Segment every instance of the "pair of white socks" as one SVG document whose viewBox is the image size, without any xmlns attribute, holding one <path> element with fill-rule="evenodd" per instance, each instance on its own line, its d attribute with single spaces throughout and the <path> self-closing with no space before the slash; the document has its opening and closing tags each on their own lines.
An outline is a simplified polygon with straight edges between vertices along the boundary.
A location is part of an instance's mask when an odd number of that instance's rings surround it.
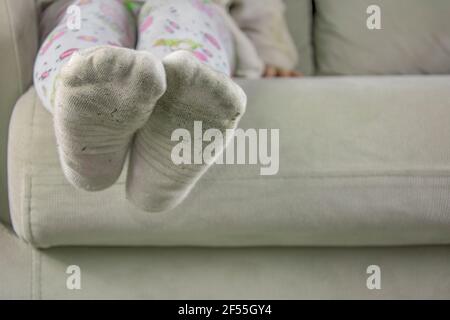
<svg viewBox="0 0 450 320">
<path fill-rule="evenodd" d="M 235 129 L 246 108 L 246 96 L 242 89 L 227 76 L 214 70 L 196 59 L 189 51 L 177 51 L 167 56 L 161 61 L 148 52 L 107 46 L 84 50 L 73 55 L 70 60 L 62 69 L 56 82 L 56 94 L 54 114 L 55 129 L 61 163 L 65 175 L 72 185 L 85 190 L 96 191 L 106 189 L 115 183 L 122 171 L 127 154 L 131 150 L 126 188 L 127 198 L 140 208 L 149 212 L 160 212 L 172 209 L 182 201 L 213 161 L 202 164 L 174 164 L 171 156 L 173 148 L 177 143 L 170 138 L 176 129 L 185 129 L 193 134 L 195 121 L 202 121 L 203 130 L 217 129 L 223 132 L 228 129 Z"/>
</svg>

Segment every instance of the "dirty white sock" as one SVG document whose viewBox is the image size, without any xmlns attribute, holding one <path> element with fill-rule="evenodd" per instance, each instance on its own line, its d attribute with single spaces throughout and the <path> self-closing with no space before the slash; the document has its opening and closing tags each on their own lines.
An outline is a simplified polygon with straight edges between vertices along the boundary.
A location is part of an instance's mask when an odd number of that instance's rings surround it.
<svg viewBox="0 0 450 320">
<path fill-rule="evenodd" d="M 177 165 L 171 159 L 172 148 L 180 142 L 171 140 L 172 133 L 177 129 L 185 129 L 190 132 L 193 140 L 194 121 L 202 121 L 203 131 L 214 128 L 223 132 L 228 129 L 235 129 L 239 120 L 245 111 L 246 103 L 246 96 L 242 89 L 226 75 L 216 71 L 196 59 L 192 53 L 185 51 L 179 51 L 169 55 L 163 59 L 167 80 L 167 91 L 158 102 L 148 122 L 137 134 L 131 152 L 127 183 L 127 196 L 135 205 L 148 212 L 159 212 L 169 210 L 178 205 L 188 194 L 196 182 L 211 164 L 205 163 L 199 164 L 187 164 Z M 203 152 L 192 145 L 192 154 Z M 211 158 L 209 163 L 215 162 Z M 221 154 L 222 148 L 216 157 Z"/>
<path fill-rule="evenodd" d="M 157 101 L 165 91 L 166 84 L 164 66 L 151 53 L 106 46 L 88 49 L 75 53 L 61 71 L 56 82 L 56 95 L 54 113 L 54 120 L 56 136 L 61 163 L 66 178 L 76 187 L 91 191 L 102 190 L 112 185 L 120 175 L 134 133 L 146 123 Z"/>
</svg>

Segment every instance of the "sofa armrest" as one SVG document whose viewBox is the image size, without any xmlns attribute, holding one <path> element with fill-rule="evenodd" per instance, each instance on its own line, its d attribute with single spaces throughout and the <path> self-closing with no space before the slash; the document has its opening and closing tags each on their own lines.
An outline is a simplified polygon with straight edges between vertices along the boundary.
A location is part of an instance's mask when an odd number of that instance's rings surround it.
<svg viewBox="0 0 450 320">
<path fill-rule="evenodd" d="M 24 1 L 10 0 L 2 0 L 0 3 L 0 58 L 2 56 L 0 78 L 0 221 L 7 224 L 10 222 L 8 204 L 6 157 L 7 139 L 10 115 L 17 100 L 27 89 L 32 84 L 33 64 L 35 55 L 37 51 L 38 43 L 37 11 L 35 1 L 28 0 Z"/>
<path fill-rule="evenodd" d="M 126 169 L 112 188 L 94 193 L 78 190 L 68 183 L 61 169 L 51 115 L 42 105 L 33 88 L 18 101 L 10 124 L 9 167 L 11 214 L 16 233 L 35 247 L 76 246 L 180 246 L 184 247 L 289 246 L 389 246 L 450 244 L 450 135 L 450 76 L 414 77 L 352 77 L 257 80 L 239 80 L 249 99 L 247 111 L 240 124 L 241 128 L 260 135 L 244 148 L 262 151 L 254 166 L 246 156 L 245 165 L 215 165 L 209 170 L 179 207 L 168 212 L 151 214 L 141 211 L 125 199 Z M 269 166 L 275 175 L 262 177 L 261 169 Z M 270 149 L 260 148 L 259 144 L 269 142 Z M 238 148 L 236 142 L 227 148 L 225 154 L 234 147 Z"/>
</svg>

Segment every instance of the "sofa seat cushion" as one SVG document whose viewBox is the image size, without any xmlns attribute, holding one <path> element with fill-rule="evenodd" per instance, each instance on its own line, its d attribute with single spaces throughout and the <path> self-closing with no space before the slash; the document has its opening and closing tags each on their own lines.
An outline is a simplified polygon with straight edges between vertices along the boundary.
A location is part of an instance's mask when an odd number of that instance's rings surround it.
<svg viewBox="0 0 450 320">
<path fill-rule="evenodd" d="M 71 245 L 88 246 L 300 246 L 450 244 L 450 76 L 427 77 L 359 77 L 240 81 L 249 96 L 248 111 L 241 124 L 244 129 L 280 129 L 279 171 L 277 175 L 260 176 L 260 165 L 215 165 L 197 185 L 184 203 L 171 212 L 151 214 L 138 210 L 125 199 L 125 173 L 109 190 L 93 193 L 76 190 L 64 179 L 57 155 L 51 115 L 41 106 L 33 87 L 20 99 L 15 108 L 10 128 L 9 153 L 9 189 L 12 218 L 15 230 L 23 238 L 38 247 Z"/>
</svg>

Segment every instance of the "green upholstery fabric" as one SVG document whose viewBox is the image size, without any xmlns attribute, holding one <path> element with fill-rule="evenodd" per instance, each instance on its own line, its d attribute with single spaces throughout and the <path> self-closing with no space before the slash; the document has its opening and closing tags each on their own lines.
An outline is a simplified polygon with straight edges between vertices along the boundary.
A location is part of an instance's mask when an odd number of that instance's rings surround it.
<svg viewBox="0 0 450 320">
<path fill-rule="evenodd" d="M 0 226 L 0 299 L 196 299 L 450 299 L 450 247 L 388 248 L 335 248 L 247 248 L 243 249 L 145 248 L 62 248 L 46 250 L 37 250 L 27 246 Z M 368 276 L 367 267 L 371 265 L 378 265 L 381 269 L 381 290 L 368 290 L 366 284 Z M 66 283 L 68 276 L 67 269 L 71 264 L 81 268 L 81 290 L 67 290 Z"/>
<path fill-rule="evenodd" d="M 434 0 L 430 1 L 412 0 L 315 0 L 317 11 L 315 20 L 314 39 L 316 49 L 318 70 L 319 74 L 346 75 L 363 75 L 400 74 L 450 74 L 450 0 Z M 370 5 L 378 5 L 381 10 L 381 30 L 371 30 L 367 28 L 366 20 L 370 16 L 365 12 Z"/>
<path fill-rule="evenodd" d="M 7 145 L 9 121 L 12 109 L 17 100 L 28 88 L 32 81 L 32 70 L 34 59 L 37 49 L 37 17 L 34 1 L 4 0 L 0 2 L 0 54 L 2 66 L 0 76 L 0 221 L 4 223 L 10 223 L 8 203 L 6 151 Z"/>
<path fill-rule="evenodd" d="M 159 214 L 148 214 L 137 209 L 125 199 L 124 187 L 125 175 L 111 188 L 102 192 L 90 193 L 74 189 L 63 176 L 56 150 L 51 115 L 40 105 L 33 88 L 21 99 L 15 109 L 11 124 L 9 160 L 12 215 L 15 229 L 20 236 L 39 247 L 71 245 L 120 245 L 135 246 L 158 245 L 205 246 L 322 245 L 393 245 L 450 244 L 450 142 L 442 137 L 450 137 L 450 82 L 448 76 L 429 77 L 307 78 L 300 80 L 253 80 L 240 82 L 250 98 L 248 110 L 241 124 L 242 128 L 280 129 L 280 172 L 274 176 L 260 176 L 260 165 L 215 165 L 198 184 L 185 202 L 173 211 Z"/>
<path fill-rule="evenodd" d="M 299 59 L 297 70 L 301 71 L 304 75 L 309 76 L 314 75 L 315 71 L 314 58 L 314 51 L 312 41 L 312 26 L 313 22 L 312 7 L 312 0 L 284 0 L 287 6 L 286 15 L 288 23 L 288 26 L 298 49 Z"/>
<path fill-rule="evenodd" d="M 30 246 L 19 239 L 11 230 L 0 224 L 0 300 L 7 299 L 31 299 L 32 296 L 33 280 L 32 272 L 33 268 L 32 260 L 33 262 L 33 251 Z"/>
</svg>

